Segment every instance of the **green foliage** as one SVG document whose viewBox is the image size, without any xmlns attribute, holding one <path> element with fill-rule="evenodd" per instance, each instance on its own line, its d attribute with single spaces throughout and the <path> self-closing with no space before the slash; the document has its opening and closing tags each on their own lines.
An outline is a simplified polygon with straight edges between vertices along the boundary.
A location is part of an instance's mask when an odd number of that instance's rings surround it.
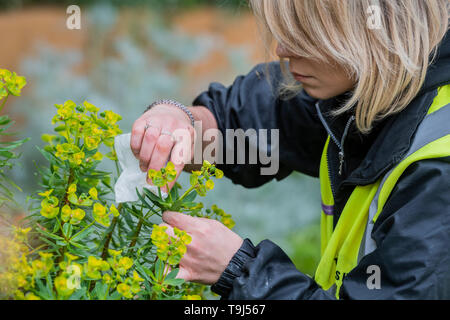
<svg viewBox="0 0 450 320">
<path fill-rule="evenodd" d="M 13 181 L 6 176 L 5 171 L 13 167 L 13 161 L 19 157 L 14 151 L 27 141 L 29 139 L 25 139 L 16 141 L 10 141 L 7 139 L 15 134 L 7 131 L 14 123 L 7 114 L 0 117 L 0 207 L 4 204 L 13 201 L 13 194 L 10 188 L 12 187 L 22 191 Z M 10 96 L 20 96 L 21 91 L 26 84 L 26 79 L 8 70 L 0 69 L 0 112 L 2 111 L 7 101 Z"/>
<path fill-rule="evenodd" d="M 318 222 L 300 230 L 296 233 L 291 235 L 289 238 L 290 243 L 294 249 L 293 255 L 292 253 L 291 258 L 298 269 L 307 274 L 313 276 L 320 260 L 320 226 Z"/>
<path fill-rule="evenodd" d="M 184 231 L 174 228 L 174 236 L 168 236 L 165 228 L 150 222 L 153 216 L 161 217 L 164 211 L 172 210 L 198 217 L 217 218 L 230 227 L 234 225 L 231 216 L 215 206 L 202 214 L 203 204 L 194 202 L 196 195 L 205 196 L 207 191 L 214 188 L 213 177 L 222 179 L 223 173 L 213 165 L 205 161 L 201 170 L 194 173 L 190 188 L 181 194 L 181 186 L 177 183 L 165 198 L 160 189 L 176 179 L 176 172 L 171 162 L 159 171 L 149 171 L 149 177 L 158 188 L 158 196 L 147 190 L 138 195 L 140 202 L 115 205 L 111 200 L 113 189 L 111 182 L 114 178 L 111 173 L 97 169 L 104 157 L 116 163 L 117 175 L 120 174 L 114 148 L 114 137 L 122 132 L 117 124 L 122 118 L 111 111 L 103 111 L 88 102 L 78 105 L 70 100 L 61 105 L 56 105 L 57 113 L 52 119 L 55 135 L 44 134 L 41 139 L 48 144 L 39 150 L 48 162 L 47 166 L 39 168 L 41 191 L 32 196 L 36 205 L 32 209 L 25 229 L 17 228 L 13 240 L 1 238 L 0 255 L 7 257 L 8 262 L 0 277 L 0 284 L 3 288 L 2 296 L 24 299 L 60 300 L 65 299 L 107 300 L 130 299 L 198 299 L 208 291 L 204 286 L 184 283 L 184 280 L 176 278 L 180 261 L 186 252 L 192 238 Z M 110 152 L 101 152 L 102 148 Z"/>
</svg>

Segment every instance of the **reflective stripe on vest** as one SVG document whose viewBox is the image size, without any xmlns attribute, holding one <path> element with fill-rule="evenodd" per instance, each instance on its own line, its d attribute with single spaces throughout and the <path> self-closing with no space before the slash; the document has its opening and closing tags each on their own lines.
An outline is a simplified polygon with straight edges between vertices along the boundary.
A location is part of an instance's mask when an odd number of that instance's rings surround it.
<svg viewBox="0 0 450 320">
<path fill-rule="evenodd" d="M 320 171 L 320 176 L 322 199 L 321 230 L 321 252 L 322 256 L 315 274 L 315 280 L 324 290 L 335 289 L 336 298 L 339 298 L 339 292 L 343 279 L 357 264 L 361 257 L 376 249 L 376 245 L 371 236 L 372 228 L 397 182 L 403 173 L 412 163 L 426 159 L 438 158 L 450 156 L 450 128 L 448 124 L 450 117 L 450 84 L 440 88 L 429 110 L 428 114 L 419 126 L 417 130 L 410 148 L 403 160 L 374 184 L 363 186 L 356 186 L 343 210 L 335 229 L 333 230 L 334 201 L 328 167 L 327 154 L 330 138 L 327 140 L 322 157 Z"/>
</svg>

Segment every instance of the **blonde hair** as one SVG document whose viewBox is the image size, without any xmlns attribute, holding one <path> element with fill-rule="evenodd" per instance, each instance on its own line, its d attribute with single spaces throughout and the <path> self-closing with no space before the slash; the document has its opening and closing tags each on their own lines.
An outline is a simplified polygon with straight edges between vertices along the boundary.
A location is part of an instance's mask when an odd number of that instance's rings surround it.
<svg viewBox="0 0 450 320">
<path fill-rule="evenodd" d="M 343 106 L 333 112 L 335 116 L 354 108 L 357 126 L 361 132 L 368 133 L 372 129 L 374 122 L 401 111 L 417 96 L 424 82 L 430 62 L 435 58 L 436 48 L 444 37 L 449 27 L 449 12 L 450 6 L 448 0 L 278 0 L 250 0 L 250 4 L 263 29 L 263 37 L 267 46 L 275 40 L 293 54 L 329 63 L 336 63 L 343 67 L 356 83 L 351 96 Z M 282 97 L 298 93 L 301 88 L 289 75 L 281 58 L 281 65 L 285 80 L 280 91 Z M 377 28 L 370 27 L 371 10 L 379 8 L 381 25 Z"/>
</svg>

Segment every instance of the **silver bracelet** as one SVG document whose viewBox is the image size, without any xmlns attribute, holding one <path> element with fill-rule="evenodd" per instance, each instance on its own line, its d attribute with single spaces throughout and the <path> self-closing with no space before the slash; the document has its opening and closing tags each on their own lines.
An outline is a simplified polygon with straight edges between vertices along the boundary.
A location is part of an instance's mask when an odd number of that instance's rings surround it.
<svg viewBox="0 0 450 320">
<path fill-rule="evenodd" d="M 149 110 L 158 105 L 170 105 L 175 106 L 179 108 L 186 113 L 191 121 L 192 127 L 195 127 L 195 119 L 193 115 L 189 109 L 184 105 L 174 100 L 168 99 L 163 99 L 165 100 L 160 100 L 156 101 L 149 106 L 146 110 L 145 112 L 149 111 Z"/>
</svg>

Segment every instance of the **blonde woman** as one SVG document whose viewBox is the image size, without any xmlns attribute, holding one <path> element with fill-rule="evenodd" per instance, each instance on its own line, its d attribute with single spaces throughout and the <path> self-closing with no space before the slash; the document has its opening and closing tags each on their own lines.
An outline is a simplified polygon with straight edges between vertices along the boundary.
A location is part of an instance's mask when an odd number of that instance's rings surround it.
<svg viewBox="0 0 450 320">
<path fill-rule="evenodd" d="M 257 187 L 273 179 L 281 180 L 295 170 L 321 179 L 322 200 L 322 257 L 313 279 L 299 271 L 279 247 L 267 239 L 256 246 L 248 239 L 244 240 L 218 222 L 167 212 L 162 216 L 171 233 L 174 226 L 183 229 L 192 235 L 193 240 L 180 264 L 179 278 L 212 285 L 212 290 L 227 299 L 450 299 L 450 157 L 450 37 L 448 33 L 449 5 L 447 0 L 250 0 L 251 5 L 263 28 L 264 35 L 276 42 L 280 61 L 257 66 L 247 76 L 241 76 L 228 88 L 215 82 L 187 108 L 173 101 L 157 102 L 134 124 L 131 146 L 143 170 L 162 168 L 178 145 L 170 136 L 174 130 L 182 128 L 192 131 L 193 120 L 202 121 L 204 131 L 215 128 L 224 133 L 226 129 L 279 129 L 279 150 L 280 170 L 273 176 L 260 175 L 261 164 L 224 164 L 219 166 L 233 182 L 249 187 Z M 180 161 L 176 166 L 179 172 L 185 167 Z"/>
</svg>

